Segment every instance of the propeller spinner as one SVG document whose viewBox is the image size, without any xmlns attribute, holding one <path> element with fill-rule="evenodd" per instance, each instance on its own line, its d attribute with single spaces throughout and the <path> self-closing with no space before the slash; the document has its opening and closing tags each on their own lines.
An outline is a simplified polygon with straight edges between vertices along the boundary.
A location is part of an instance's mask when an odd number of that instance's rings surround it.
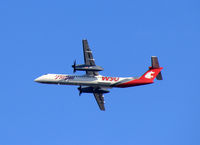
<svg viewBox="0 0 200 145">
<path fill-rule="evenodd" d="M 76 60 L 74 60 L 74 64 L 72 65 L 73 71 L 74 74 L 76 71 Z"/>
</svg>

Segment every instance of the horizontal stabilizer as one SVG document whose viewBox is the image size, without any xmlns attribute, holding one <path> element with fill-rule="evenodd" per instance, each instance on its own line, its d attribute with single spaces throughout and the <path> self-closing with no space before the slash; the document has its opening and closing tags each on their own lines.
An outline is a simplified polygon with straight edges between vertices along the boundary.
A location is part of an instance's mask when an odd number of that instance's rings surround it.
<svg viewBox="0 0 200 145">
<path fill-rule="evenodd" d="M 158 80 L 163 80 L 161 72 L 156 76 L 157 81 Z"/>
</svg>

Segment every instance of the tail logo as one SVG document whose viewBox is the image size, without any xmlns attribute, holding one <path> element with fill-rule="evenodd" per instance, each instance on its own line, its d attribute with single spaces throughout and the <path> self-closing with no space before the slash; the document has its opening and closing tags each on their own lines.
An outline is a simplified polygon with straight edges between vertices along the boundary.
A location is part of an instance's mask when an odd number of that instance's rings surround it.
<svg viewBox="0 0 200 145">
<path fill-rule="evenodd" d="M 156 72 L 151 71 L 149 72 L 145 75 L 145 78 L 150 79 L 154 77 L 153 74 Z"/>
</svg>

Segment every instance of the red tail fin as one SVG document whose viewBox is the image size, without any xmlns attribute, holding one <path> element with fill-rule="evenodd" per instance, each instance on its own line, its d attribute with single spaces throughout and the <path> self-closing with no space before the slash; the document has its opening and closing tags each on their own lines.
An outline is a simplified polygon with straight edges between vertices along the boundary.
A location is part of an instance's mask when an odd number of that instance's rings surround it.
<svg viewBox="0 0 200 145">
<path fill-rule="evenodd" d="M 148 68 L 150 69 L 139 78 L 138 79 L 134 79 L 130 81 L 118 84 L 116 87 L 127 87 L 136 86 L 149 84 L 153 83 L 154 79 L 157 78 L 158 80 L 162 80 L 162 76 L 161 71 L 163 68 L 159 66 L 158 58 L 156 56 L 152 56 L 151 58 L 152 66 Z"/>
<path fill-rule="evenodd" d="M 153 82 L 153 81 L 160 73 L 163 68 L 162 67 L 156 68 L 149 67 L 151 68 L 138 79 L 146 82 Z"/>
<path fill-rule="evenodd" d="M 123 87 L 121 88 L 126 87 L 137 86 L 141 85 L 150 84 L 154 82 L 152 81 L 156 78 L 163 68 L 162 67 L 156 68 L 149 67 L 151 68 L 139 78 L 138 79 L 134 79 L 130 81 L 123 83 L 117 85 L 116 87 Z"/>
</svg>

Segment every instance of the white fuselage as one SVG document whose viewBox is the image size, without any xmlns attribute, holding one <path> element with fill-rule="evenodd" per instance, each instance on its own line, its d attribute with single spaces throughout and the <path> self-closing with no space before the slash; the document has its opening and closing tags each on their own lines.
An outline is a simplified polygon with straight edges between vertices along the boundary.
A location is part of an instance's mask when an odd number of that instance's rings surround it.
<svg viewBox="0 0 200 145">
<path fill-rule="evenodd" d="M 114 84 L 118 84 L 116 83 L 121 82 L 129 80 L 133 80 L 135 78 L 131 77 L 125 77 L 127 78 L 121 77 L 108 77 L 99 75 L 97 76 L 80 75 L 76 75 L 58 74 L 45 74 L 47 75 L 43 75 L 35 79 L 36 82 L 51 84 L 57 84 L 70 85 L 87 86 L 98 86 L 112 88 Z"/>
</svg>

